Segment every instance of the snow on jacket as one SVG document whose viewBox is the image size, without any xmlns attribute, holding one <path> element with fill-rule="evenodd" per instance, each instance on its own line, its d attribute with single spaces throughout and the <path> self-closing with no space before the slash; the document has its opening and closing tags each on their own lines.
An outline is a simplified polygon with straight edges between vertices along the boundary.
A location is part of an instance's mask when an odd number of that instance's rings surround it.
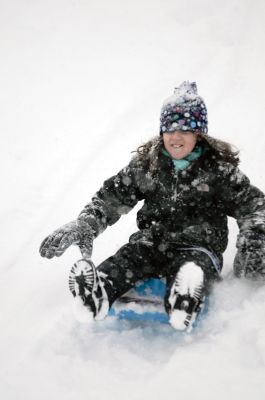
<svg viewBox="0 0 265 400">
<path fill-rule="evenodd" d="M 190 164 L 185 170 L 176 172 L 172 160 L 162 153 L 160 148 L 156 162 L 156 168 L 154 172 L 150 167 L 150 154 L 146 157 L 138 154 L 132 158 L 131 162 L 116 175 L 108 179 L 81 212 L 77 221 L 80 226 L 92 228 L 95 238 L 110 225 L 114 224 L 122 215 L 128 213 L 139 201 L 144 200 L 143 207 L 137 212 L 137 223 L 139 230 L 131 236 L 130 241 L 135 242 L 139 241 L 144 242 L 148 245 L 156 245 L 160 251 L 166 251 L 168 242 L 184 245 L 202 246 L 216 255 L 222 266 L 222 255 L 228 245 L 228 216 L 236 218 L 240 231 L 240 235 L 250 231 L 265 232 L 265 201 L 264 194 L 257 188 L 250 184 L 249 180 L 239 169 L 228 162 L 218 159 L 209 146 L 204 142 L 204 153 L 200 158 Z"/>
</svg>

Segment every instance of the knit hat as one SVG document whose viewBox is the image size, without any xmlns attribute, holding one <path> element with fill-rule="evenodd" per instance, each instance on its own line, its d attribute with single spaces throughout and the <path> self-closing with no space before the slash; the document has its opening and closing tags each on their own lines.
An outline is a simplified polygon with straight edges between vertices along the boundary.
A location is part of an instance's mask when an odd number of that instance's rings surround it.
<svg viewBox="0 0 265 400">
<path fill-rule="evenodd" d="M 179 87 L 175 88 L 173 95 L 165 100 L 162 107 L 160 119 L 160 132 L 161 136 L 165 132 L 172 132 L 176 130 L 188 131 L 192 131 L 196 133 L 207 134 L 208 130 L 207 110 L 203 99 L 197 94 L 197 86 L 195 82 L 184 81 Z"/>
</svg>

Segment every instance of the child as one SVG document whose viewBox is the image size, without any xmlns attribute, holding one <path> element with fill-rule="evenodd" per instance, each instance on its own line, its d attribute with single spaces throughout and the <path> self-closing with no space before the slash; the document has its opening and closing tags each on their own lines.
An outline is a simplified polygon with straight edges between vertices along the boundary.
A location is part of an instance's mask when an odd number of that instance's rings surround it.
<svg viewBox="0 0 265 400">
<path fill-rule="evenodd" d="M 237 243 L 237 252 L 234 262 L 235 276 L 261 280 L 265 279 L 265 195 L 257 188 L 251 185 L 248 178 L 236 167 L 239 163 L 238 152 L 233 151 L 231 145 L 208 136 L 207 110 L 203 99 L 198 95 L 196 83 L 185 81 L 175 90 L 173 95 L 164 102 L 161 113 L 160 135 L 140 146 L 129 164 L 116 175 L 108 179 L 81 212 L 77 220 L 69 223 L 58 229 L 44 240 L 40 248 L 40 254 L 44 257 L 60 256 L 71 244 L 79 244 L 84 260 L 76 264 L 71 271 L 71 283 L 70 288 L 74 296 L 80 297 L 88 312 L 96 319 L 105 318 L 112 303 L 134 286 L 137 281 L 153 277 L 165 277 L 167 289 L 165 300 L 165 306 L 171 325 L 176 329 L 182 330 L 190 327 L 191 321 L 201 310 L 204 298 L 210 293 L 213 283 L 219 280 L 223 262 L 222 256 L 227 246 L 228 240 L 227 216 L 236 218 L 239 228 Z M 116 254 L 110 257 L 94 269 L 90 260 L 93 240 L 110 225 L 114 224 L 124 214 L 128 213 L 140 200 L 144 200 L 144 205 L 137 214 L 137 223 L 139 230 L 130 237 L 129 242 L 120 248 Z"/>
</svg>

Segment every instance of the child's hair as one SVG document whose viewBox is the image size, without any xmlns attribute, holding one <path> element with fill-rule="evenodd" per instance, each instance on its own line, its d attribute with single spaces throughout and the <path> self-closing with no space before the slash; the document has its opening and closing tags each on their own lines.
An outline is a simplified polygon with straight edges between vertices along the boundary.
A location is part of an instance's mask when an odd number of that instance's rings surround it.
<svg viewBox="0 0 265 400">
<path fill-rule="evenodd" d="M 217 159 L 225 161 L 230 163 L 235 166 L 237 166 L 240 162 L 239 154 L 239 150 L 233 145 L 229 143 L 216 138 L 214 138 L 208 135 L 200 135 L 199 133 L 198 141 L 202 141 L 201 142 L 205 141 L 207 143 Z"/>
<path fill-rule="evenodd" d="M 240 162 L 239 155 L 239 151 L 233 145 L 229 143 L 212 137 L 208 135 L 204 135 L 198 134 L 198 143 L 204 143 L 208 145 L 216 159 L 222 160 L 230 163 L 236 167 Z M 156 136 L 137 148 L 136 152 L 141 156 L 150 160 L 150 165 L 152 171 L 155 167 L 156 161 L 160 150 L 163 145 L 163 139 L 162 135 L 158 135 L 160 136 Z"/>
</svg>

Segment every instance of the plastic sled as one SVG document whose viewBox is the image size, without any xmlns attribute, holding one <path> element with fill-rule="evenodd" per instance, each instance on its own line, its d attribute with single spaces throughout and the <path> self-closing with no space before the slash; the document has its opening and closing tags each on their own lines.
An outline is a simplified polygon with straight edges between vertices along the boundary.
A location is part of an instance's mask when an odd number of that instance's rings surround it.
<svg viewBox="0 0 265 400">
<path fill-rule="evenodd" d="M 109 312 L 109 316 L 115 316 L 121 319 L 144 321 L 153 321 L 161 323 L 168 323 L 169 320 L 168 315 L 165 311 L 164 306 L 164 298 L 166 291 L 166 287 L 165 282 L 161 279 L 151 278 L 145 281 L 139 281 L 134 288 L 129 291 L 114 302 Z"/>
<path fill-rule="evenodd" d="M 165 281 L 163 279 L 151 278 L 145 281 L 139 281 L 136 286 L 114 302 L 109 311 L 109 316 L 116 317 L 122 320 L 137 321 L 150 321 L 165 324 L 169 324 L 169 317 L 164 308 L 164 300 L 166 289 Z M 209 298 L 205 297 L 203 308 L 195 320 L 192 324 L 192 329 L 196 328 L 208 312 L 209 308 Z"/>
<path fill-rule="evenodd" d="M 206 298 L 201 306 L 195 294 L 196 288 L 193 294 L 183 292 L 176 300 L 181 302 L 178 307 L 169 317 L 165 310 L 164 304 L 164 300 L 166 293 L 166 286 L 165 279 L 152 278 L 142 281 L 138 281 L 134 287 L 114 302 L 107 314 L 111 317 L 117 317 L 121 320 L 155 322 L 172 325 L 176 329 L 185 330 L 189 331 L 195 327 L 208 310 L 208 298 Z M 87 288 L 93 291 L 93 288 L 90 288 L 91 282 L 94 284 L 96 273 L 96 268 L 91 260 L 81 259 L 75 263 L 71 270 L 69 280 L 69 288 L 75 297 L 75 286 L 77 281 L 78 273 L 82 272 Z M 201 307 L 196 311 L 192 311 L 194 307 Z M 174 316 L 175 311 L 178 312 Z"/>
</svg>

